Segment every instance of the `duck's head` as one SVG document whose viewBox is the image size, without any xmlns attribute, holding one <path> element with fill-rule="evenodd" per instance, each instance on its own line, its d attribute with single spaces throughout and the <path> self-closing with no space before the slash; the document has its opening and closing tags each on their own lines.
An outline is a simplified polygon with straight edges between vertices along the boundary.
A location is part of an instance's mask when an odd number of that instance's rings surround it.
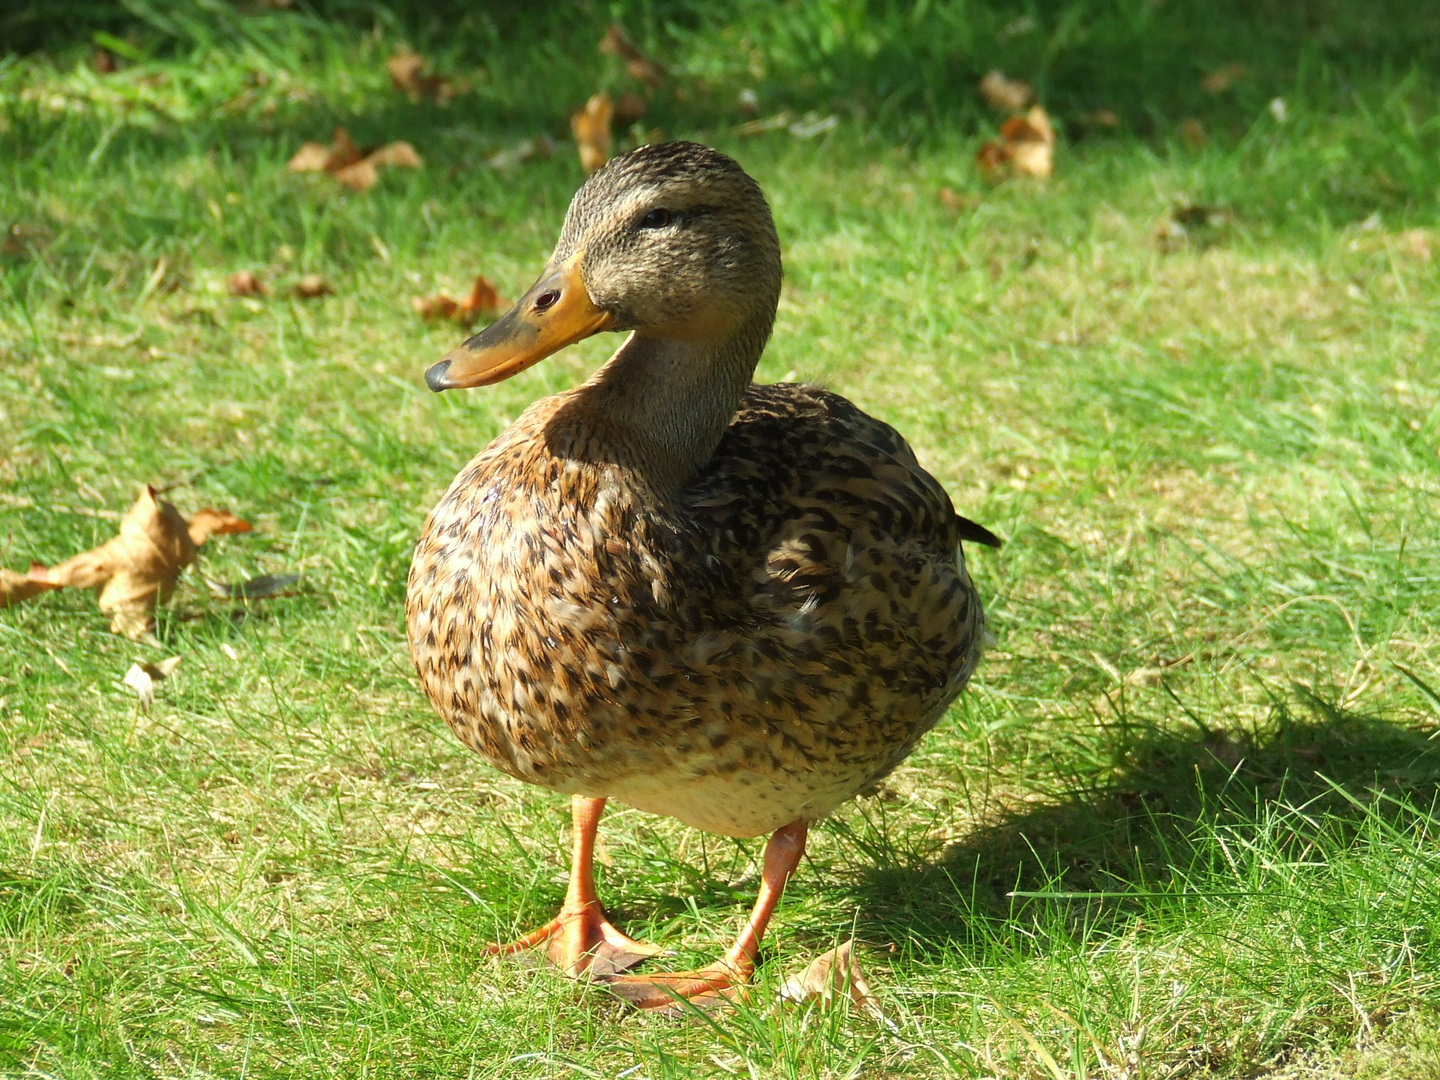
<svg viewBox="0 0 1440 1080">
<path fill-rule="evenodd" d="M 635 331 L 639 335 L 670 339 L 726 341 L 740 335 L 757 338 L 753 352 L 757 357 L 771 326 L 779 296 L 781 273 L 779 246 L 769 208 L 759 186 L 730 157 L 698 144 L 679 142 L 642 147 L 612 160 L 588 179 L 572 200 L 555 250 L 541 277 L 506 314 L 429 368 L 425 381 L 433 391 L 492 384 L 514 375 L 565 346 L 603 330 Z"/>
</svg>

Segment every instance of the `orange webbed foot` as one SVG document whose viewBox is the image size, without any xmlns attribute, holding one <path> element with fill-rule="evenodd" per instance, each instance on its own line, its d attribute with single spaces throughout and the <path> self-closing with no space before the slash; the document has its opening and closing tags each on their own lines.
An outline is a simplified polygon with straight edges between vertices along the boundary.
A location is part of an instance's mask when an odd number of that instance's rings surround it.
<svg viewBox="0 0 1440 1080">
<path fill-rule="evenodd" d="M 661 947 L 636 941 L 618 930 L 605 916 L 600 903 L 594 902 L 577 907 L 567 906 L 547 924 L 513 942 L 490 944 L 487 951 L 492 955 L 512 955 L 528 949 L 544 946 L 546 959 L 570 977 L 602 978 L 616 975 L 664 951 Z"/>
<path fill-rule="evenodd" d="M 604 980 L 605 988 L 637 1008 L 658 1013 L 675 1013 L 684 1010 L 686 1002 L 703 1009 L 742 996 L 749 982 L 748 965 L 732 966 L 723 960 L 704 968 L 686 972 L 666 972 L 638 975 L 622 975 Z"/>
</svg>

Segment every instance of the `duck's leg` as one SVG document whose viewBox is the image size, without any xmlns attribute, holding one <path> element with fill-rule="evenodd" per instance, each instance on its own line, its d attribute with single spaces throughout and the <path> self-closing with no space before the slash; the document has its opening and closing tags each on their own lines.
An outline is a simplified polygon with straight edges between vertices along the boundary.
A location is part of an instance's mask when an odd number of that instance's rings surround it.
<svg viewBox="0 0 1440 1080">
<path fill-rule="evenodd" d="M 489 953 L 507 955 L 544 944 L 548 960 L 571 977 L 613 975 L 663 951 L 659 947 L 634 941 L 615 928 L 607 919 L 596 893 L 593 875 L 594 843 L 605 799 L 577 796 L 572 797 L 573 850 L 570 877 L 565 900 L 560 913 L 548 923 L 514 942 L 489 945 Z"/>
<path fill-rule="evenodd" d="M 783 827 L 772 835 L 766 846 L 759 894 L 750 918 L 734 944 L 719 961 L 697 971 L 620 976 L 606 981 L 607 988 L 642 1009 L 665 1009 L 678 1007 L 677 998 L 694 999 L 707 995 L 729 995 L 749 981 L 754 972 L 760 943 L 777 902 L 804 852 L 808 823 L 802 820 Z"/>
</svg>

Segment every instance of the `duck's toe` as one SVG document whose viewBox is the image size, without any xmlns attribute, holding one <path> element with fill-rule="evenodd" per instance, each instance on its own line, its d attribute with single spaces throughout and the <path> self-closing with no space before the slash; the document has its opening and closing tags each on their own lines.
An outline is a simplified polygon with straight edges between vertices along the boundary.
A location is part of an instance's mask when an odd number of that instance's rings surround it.
<svg viewBox="0 0 1440 1080">
<path fill-rule="evenodd" d="M 663 951 L 661 947 L 632 939 L 617 929 L 606 917 L 600 904 L 596 902 L 576 907 L 567 906 L 550 922 L 512 942 L 490 944 L 487 951 L 493 955 L 513 955 L 522 951 L 543 946 L 548 961 L 572 978 L 592 977 L 599 978 L 614 976 Z"/>
</svg>

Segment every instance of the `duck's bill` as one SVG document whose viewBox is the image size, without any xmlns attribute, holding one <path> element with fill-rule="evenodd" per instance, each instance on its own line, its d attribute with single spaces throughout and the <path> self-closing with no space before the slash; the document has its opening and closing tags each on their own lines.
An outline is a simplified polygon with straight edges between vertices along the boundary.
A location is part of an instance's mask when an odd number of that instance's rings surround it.
<svg viewBox="0 0 1440 1080">
<path fill-rule="evenodd" d="M 433 391 L 489 385 L 511 377 L 566 346 L 611 327 L 611 316 L 594 306 L 580 274 L 580 253 L 560 265 L 547 268 L 546 273 L 498 320 L 457 347 L 426 371 L 426 383 Z"/>
</svg>

